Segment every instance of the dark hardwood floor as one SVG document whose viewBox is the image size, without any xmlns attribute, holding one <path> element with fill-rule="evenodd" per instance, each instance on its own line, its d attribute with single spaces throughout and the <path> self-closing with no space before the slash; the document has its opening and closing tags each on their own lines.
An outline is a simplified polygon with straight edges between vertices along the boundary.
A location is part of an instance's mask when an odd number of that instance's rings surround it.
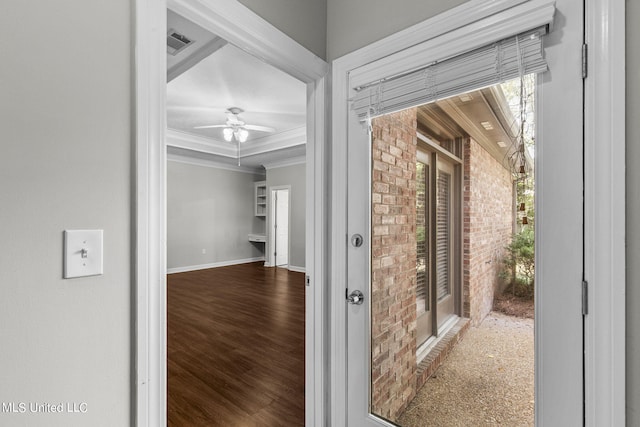
<svg viewBox="0 0 640 427">
<path fill-rule="evenodd" d="M 304 368 L 305 298 L 304 274 L 291 272 L 278 268 L 264 268 L 261 262 L 169 275 L 167 280 L 168 360 L 168 426 L 304 426 Z"/>
</svg>

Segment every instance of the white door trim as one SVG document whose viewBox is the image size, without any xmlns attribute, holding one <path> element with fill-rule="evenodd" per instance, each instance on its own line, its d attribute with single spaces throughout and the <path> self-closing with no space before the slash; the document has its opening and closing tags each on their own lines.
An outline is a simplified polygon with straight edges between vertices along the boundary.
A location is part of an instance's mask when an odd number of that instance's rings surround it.
<svg viewBox="0 0 640 427">
<path fill-rule="evenodd" d="M 586 42 L 588 46 L 588 76 L 585 81 L 585 277 L 589 287 L 588 314 L 585 318 L 585 426 L 625 426 L 625 389 L 625 268 L 625 19 L 625 0 L 586 0 Z"/>
<path fill-rule="evenodd" d="M 135 0 L 135 39 L 136 185 L 135 276 L 136 286 L 135 317 L 135 367 L 134 416 L 136 425 L 154 427 L 166 425 L 166 179 L 165 171 L 166 161 L 165 137 L 166 133 L 165 102 L 166 80 L 166 7 L 172 9 L 237 46 L 295 77 L 307 84 L 307 179 L 306 270 L 310 285 L 306 289 L 306 369 L 305 416 L 307 425 L 325 425 L 325 397 L 326 339 L 324 333 L 326 291 L 319 285 L 325 281 L 326 197 L 325 101 L 327 64 L 319 58 L 235 0 Z"/>
<path fill-rule="evenodd" d="M 135 335 L 135 386 L 132 402 L 136 426 L 161 426 L 166 424 L 166 249 L 165 179 L 166 173 L 166 151 L 163 143 L 166 131 L 165 105 L 166 82 L 165 41 L 163 36 L 166 32 L 166 2 L 152 0 L 135 0 L 135 44 L 136 161 L 135 168 L 136 183 L 135 266 L 136 298 L 135 303 L 135 323 L 132 331 Z"/>
<path fill-rule="evenodd" d="M 625 88 L 624 84 L 625 36 L 624 0 L 587 0 L 585 29 L 590 52 L 589 59 L 590 76 L 585 81 L 585 251 L 585 278 L 590 281 L 589 315 L 585 318 L 585 424 L 591 426 L 607 425 L 623 427 L 625 420 L 625 250 L 624 246 L 625 220 Z M 472 0 L 465 4 L 338 59 L 333 62 L 332 87 L 332 204 L 331 281 L 332 285 L 331 316 L 331 426 L 346 425 L 346 353 L 346 316 L 344 291 L 347 287 L 345 238 L 347 231 L 345 211 L 347 190 L 345 185 L 347 174 L 347 100 L 349 96 L 349 75 L 352 70 L 410 48 L 423 41 L 457 29 L 522 2 L 503 0 L 491 2 Z"/>
</svg>

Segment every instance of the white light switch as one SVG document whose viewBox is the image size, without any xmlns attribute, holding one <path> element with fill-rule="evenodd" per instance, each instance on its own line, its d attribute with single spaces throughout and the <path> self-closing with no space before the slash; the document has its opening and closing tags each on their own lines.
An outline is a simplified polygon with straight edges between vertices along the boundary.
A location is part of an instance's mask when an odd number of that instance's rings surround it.
<svg viewBox="0 0 640 427">
<path fill-rule="evenodd" d="M 97 275 L 103 274 L 103 230 L 64 230 L 64 278 L 72 278 Z"/>
</svg>

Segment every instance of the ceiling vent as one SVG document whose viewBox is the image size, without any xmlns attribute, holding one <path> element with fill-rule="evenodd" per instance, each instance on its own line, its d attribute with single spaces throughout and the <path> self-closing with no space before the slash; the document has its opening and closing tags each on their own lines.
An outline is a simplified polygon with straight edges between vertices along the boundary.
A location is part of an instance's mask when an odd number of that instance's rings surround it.
<svg viewBox="0 0 640 427">
<path fill-rule="evenodd" d="M 194 42 L 194 41 L 179 33 L 172 29 L 168 31 L 167 40 L 167 53 L 175 56 L 184 49 Z"/>
</svg>

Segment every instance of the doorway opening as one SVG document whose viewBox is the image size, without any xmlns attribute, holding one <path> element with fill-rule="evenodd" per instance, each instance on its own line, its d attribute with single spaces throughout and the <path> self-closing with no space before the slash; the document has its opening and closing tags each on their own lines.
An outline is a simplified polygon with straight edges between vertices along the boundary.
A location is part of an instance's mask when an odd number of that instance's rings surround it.
<svg viewBox="0 0 640 427">
<path fill-rule="evenodd" d="M 277 424 L 281 417 L 302 425 L 305 419 L 306 245 L 307 84 L 248 53 L 176 12 L 168 9 L 167 38 L 167 267 L 167 419 L 169 425 L 208 425 Z M 175 50 L 178 41 L 186 44 Z M 270 199 L 270 189 L 278 189 Z"/>
<path fill-rule="evenodd" d="M 372 193 L 371 412 L 402 427 L 423 425 L 426 419 L 443 426 L 482 423 L 490 419 L 505 425 L 533 425 L 534 382 L 533 319 L 520 319 L 493 312 L 494 300 L 504 293 L 526 290 L 527 302 L 533 314 L 533 256 L 534 123 L 533 98 L 535 74 L 372 119 Z M 490 336 L 500 350 L 492 350 L 489 342 L 465 346 L 464 334 Z M 530 256 L 532 265 L 526 264 L 521 257 L 524 252 Z M 449 355 L 456 366 L 442 367 Z M 475 400 L 489 406 L 478 411 Z M 518 393 L 503 393 L 511 384 Z M 518 332 L 502 326 L 516 324 Z M 518 358 L 516 365 L 504 362 Z M 527 85 L 523 90 L 513 90 L 521 85 Z"/>
<path fill-rule="evenodd" d="M 273 237 L 273 248 L 272 255 L 274 260 L 273 265 L 277 267 L 288 267 L 289 263 L 289 248 L 290 244 L 289 233 L 290 211 L 290 187 L 280 188 L 271 188 L 271 200 L 273 224 L 271 234 Z"/>
</svg>

